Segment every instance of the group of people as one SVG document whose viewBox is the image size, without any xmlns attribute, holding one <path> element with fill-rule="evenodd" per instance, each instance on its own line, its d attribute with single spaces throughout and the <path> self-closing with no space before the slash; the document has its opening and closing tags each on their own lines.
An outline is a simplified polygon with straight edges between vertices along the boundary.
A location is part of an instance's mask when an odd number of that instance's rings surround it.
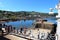
<svg viewBox="0 0 60 40">
<path fill-rule="evenodd" d="M 7 33 L 7 34 L 11 32 L 12 32 L 13 28 L 11 25 L 6 26 L 8 25 L 4 25 L 2 28 L 3 32 Z"/>
<path fill-rule="evenodd" d="M 12 26 L 10 25 L 8 26 L 4 24 L 2 24 L 4 25 L 0 24 L 0 31 L 2 31 L 2 36 L 11 32 L 12 30 Z"/>
<path fill-rule="evenodd" d="M 12 25 L 7 25 L 3 24 L 3 28 L 2 26 L 3 32 L 10 33 L 19 33 L 20 31 L 20 34 L 26 34 L 27 30 L 27 28 L 23 27 L 25 28 L 22 27 L 18 29 L 16 27 L 12 27 Z M 19 30 L 19 31 L 18 32 L 18 30 Z"/>
<path fill-rule="evenodd" d="M 16 33 L 16 31 L 17 31 L 18 34 L 20 32 L 20 34 L 22 34 L 22 35 L 26 35 L 26 34 L 29 31 L 29 35 L 31 35 L 31 37 L 35 36 L 35 35 L 33 35 L 33 31 L 26 28 L 25 28 L 22 27 L 17 30 L 16 30 L 16 27 L 13 27 L 10 25 L 7 26 L 4 24 L 3 26 L 4 26 L 5 30 L 6 30 L 6 33 L 10 33 L 10 32 Z M 40 33 L 39 29 L 38 29 L 38 35 L 37 35 L 38 39 L 41 39 L 41 38 L 46 38 L 47 36 L 45 33 Z M 2 30 L 3 33 L 4 33 L 4 30 L 3 30 L 0 28 L 0 30 Z M 48 32 L 47 34 L 49 34 Z M 18 30 L 19 30 L 19 31 Z"/>
</svg>

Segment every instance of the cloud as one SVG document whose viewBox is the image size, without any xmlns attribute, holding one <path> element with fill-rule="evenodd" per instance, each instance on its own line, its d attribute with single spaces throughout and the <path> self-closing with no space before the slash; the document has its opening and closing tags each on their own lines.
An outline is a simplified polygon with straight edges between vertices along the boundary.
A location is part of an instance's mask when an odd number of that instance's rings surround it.
<svg viewBox="0 0 60 40">
<path fill-rule="evenodd" d="M 0 3 L 0 7 L 4 7 L 3 3 L 1 1 Z"/>
</svg>

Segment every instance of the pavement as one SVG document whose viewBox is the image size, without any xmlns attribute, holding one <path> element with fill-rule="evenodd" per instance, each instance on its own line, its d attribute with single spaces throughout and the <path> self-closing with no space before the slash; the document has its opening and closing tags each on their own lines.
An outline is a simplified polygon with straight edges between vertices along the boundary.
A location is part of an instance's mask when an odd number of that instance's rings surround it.
<svg viewBox="0 0 60 40">
<path fill-rule="evenodd" d="M 23 38 L 22 38 L 12 35 L 5 35 L 7 36 L 3 36 L 11 40 L 28 40 Z"/>
</svg>

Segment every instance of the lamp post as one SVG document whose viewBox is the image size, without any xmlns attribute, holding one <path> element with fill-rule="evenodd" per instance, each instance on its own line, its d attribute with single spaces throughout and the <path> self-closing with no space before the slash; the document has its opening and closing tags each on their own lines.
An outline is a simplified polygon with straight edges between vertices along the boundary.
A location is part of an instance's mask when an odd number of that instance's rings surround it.
<svg viewBox="0 0 60 40">
<path fill-rule="evenodd" d="M 51 11 L 48 13 L 52 14 L 53 13 L 52 10 L 56 9 L 58 11 L 58 15 L 56 16 L 57 20 L 57 24 L 56 33 L 58 36 L 58 40 L 60 40 L 60 0 L 59 1 L 59 2 L 54 9 L 50 8 Z M 56 38 L 56 40 L 57 40 L 57 39 Z"/>
</svg>

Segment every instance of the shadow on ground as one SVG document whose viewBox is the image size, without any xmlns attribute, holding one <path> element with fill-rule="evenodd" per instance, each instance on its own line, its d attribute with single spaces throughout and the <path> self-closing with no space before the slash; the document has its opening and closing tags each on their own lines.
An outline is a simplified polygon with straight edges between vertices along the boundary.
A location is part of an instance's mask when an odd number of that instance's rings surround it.
<svg viewBox="0 0 60 40">
<path fill-rule="evenodd" d="M 2 36 L 0 36 L 0 40 L 11 40 Z"/>
</svg>

